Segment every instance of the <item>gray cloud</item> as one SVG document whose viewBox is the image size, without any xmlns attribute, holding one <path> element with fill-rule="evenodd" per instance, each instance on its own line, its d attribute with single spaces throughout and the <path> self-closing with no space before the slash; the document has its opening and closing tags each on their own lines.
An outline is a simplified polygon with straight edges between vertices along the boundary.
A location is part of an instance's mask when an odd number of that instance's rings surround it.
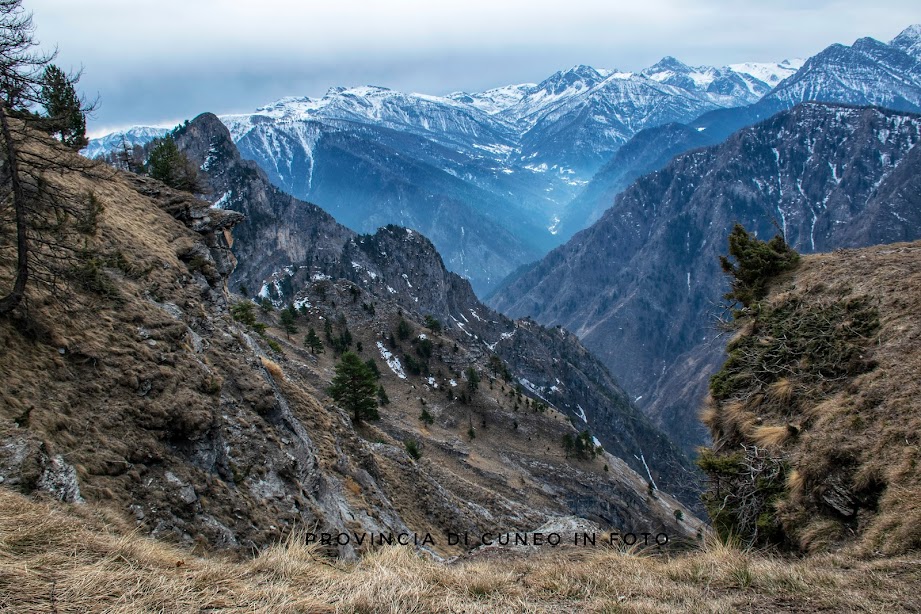
<svg viewBox="0 0 921 614">
<path fill-rule="evenodd" d="M 409 0 L 341 0 L 330 2 L 199 0 L 30 0 L 25 6 L 34 12 L 38 38 L 49 47 L 58 44 L 60 65 L 85 68 L 81 88 L 92 96 L 98 91 L 102 103 L 89 125 L 94 130 L 120 125 L 163 122 L 193 116 L 202 111 L 229 112 L 250 110 L 284 95 L 321 95 L 332 85 L 374 84 L 435 94 L 459 90 L 478 90 L 514 82 L 538 81 L 554 71 L 578 63 L 625 70 L 637 70 L 668 54 L 690 63 L 723 64 L 748 60 L 761 61 L 810 56 L 833 42 L 849 43 L 862 35 L 888 40 L 909 24 L 921 21 L 921 12 L 909 3 L 883 0 L 871 4 L 855 0 L 804 2 L 777 0 L 741 4 L 724 0 L 645 0 L 639 4 L 582 0 L 549 3 L 532 0 L 443 0 L 434 3 Z"/>
</svg>

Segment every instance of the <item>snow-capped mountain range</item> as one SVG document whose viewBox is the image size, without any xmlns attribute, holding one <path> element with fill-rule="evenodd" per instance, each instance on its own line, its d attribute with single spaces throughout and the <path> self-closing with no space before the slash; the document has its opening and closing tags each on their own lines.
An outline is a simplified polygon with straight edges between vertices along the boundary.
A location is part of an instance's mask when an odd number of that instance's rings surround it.
<svg viewBox="0 0 921 614">
<path fill-rule="evenodd" d="M 91 139 L 86 148 L 80 152 L 88 158 L 96 158 L 126 147 L 132 147 L 136 145 L 142 145 L 155 139 L 162 137 L 170 131 L 168 128 L 137 126 L 127 130 L 114 132 L 99 138 Z"/>
<path fill-rule="evenodd" d="M 855 104 L 878 104 L 905 110 L 921 109 L 921 78 L 918 66 L 921 29 L 913 25 L 888 43 L 862 38 L 852 46 L 834 45 L 808 60 L 787 60 L 777 63 L 744 63 L 721 67 L 690 66 L 668 56 L 643 71 L 626 72 L 579 65 L 554 74 L 538 84 L 509 85 L 477 93 L 456 92 L 442 97 L 371 86 L 331 89 L 321 98 L 287 97 L 247 114 L 221 116 L 243 156 L 258 163 L 277 186 L 297 197 L 317 204 L 358 232 L 371 232 L 390 222 L 414 228 L 432 238 L 450 269 L 469 278 L 479 292 L 487 291 L 518 266 L 535 259 L 598 217 L 607 203 L 582 205 L 570 213 L 568 205 L 583 192 L 610 195 L 588 184 L 627 142 L 644 130 L 687 123 L 714 140 L 802 101 L 814 99 Z M 656 138 L 643 137 L 650 147 L 663 146 Z M 106 145 L 94 142 L 88 151 L 103 151 Z M 664 162 L 644 152 L 640 159 Z"/>
</svg>

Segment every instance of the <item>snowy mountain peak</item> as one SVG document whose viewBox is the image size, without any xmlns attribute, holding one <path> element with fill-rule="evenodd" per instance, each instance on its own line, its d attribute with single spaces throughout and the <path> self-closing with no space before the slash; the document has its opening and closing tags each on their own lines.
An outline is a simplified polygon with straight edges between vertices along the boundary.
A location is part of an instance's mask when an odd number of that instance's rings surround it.
<svg viewBox="0 0 921 614">
<path fill-rule="evenodd" d="M 87 147 L 80 153 L 86 157 L 92 159 L 118 150 L 125 146 L 132 147 L 136 145 L 143 145 L 157 138 L 165 136 L 172 129 L 160 127 L 136 126 L 126 130 L 114 132 L 99 138 L 91 139 Z"/>
<path fill-rule="evenodd" d="M 643 76 L 659 83 L 676 87 L 695 93 L 720 106 L 732 106 L 753 103 L 770 90 L 770 85 L 750 75 L 734 71 L 731 67 L 718 68 L 707 66 L 692 67 L 671 56 L 666 56 L 654 65 L 642 71 Z"/>
<path fill-rule="evenodd" d="M 657 82 L 693 89 L 705 89 L 719 75 L 719 71 L 711 67 L 692 67 L 671 56 L 665 56 L 657 63 L 641 72 L 641 74 Z"/>
<path fill-rule="evenodd" d="M 666 71 L 682 71 L 690 70 L 690 67 L 673 56 L 665 56 L 654 65 L 643 71 L 644 74 Z"/>
<path fill-rule="evenodd" d="M 891 40 L 889 44 L 894 47 L 898 48 L 912 56 L 921 59 L 921 24 L 914 24 L 905 29 L 901 33 Z"/>
<path fill-rule="evenodd" d="M 863 37 L 858 39 L 853 43 L 852 48 L 856 50 L 888 49 L 889 45 L 871 37 Z"/>
<path fill-rule="evenodd" d="M 478 93 L 454 92 L 446 97 L 461 104 L 469 105 L 491 115 L 497 114 L 513 106 L 522 100 L 527 94 L 535 89 L 538 85 L 530 83 L 505 86 L 491 89 Z"/>
<path fill-rule="evenodd" d="M 568 92 L 577 92 L 587 90 L 601 82 L 615 71 L 600 70 L 584 65 L 578 65 L 566 70 L 555 73 L 538 85 L 537 89 L 555 97 Z"/>
<path fill-rule="evenodd" d="M 728 67 L 737 73 L 744 74 L 763 82 L 773 87 L 788 77 L 791 76 L 805 64 L 805 60 L 801 59 L 786 59 L 779 63 L 765 62 L 749 62 L 729 65 Z"/>
</svg>

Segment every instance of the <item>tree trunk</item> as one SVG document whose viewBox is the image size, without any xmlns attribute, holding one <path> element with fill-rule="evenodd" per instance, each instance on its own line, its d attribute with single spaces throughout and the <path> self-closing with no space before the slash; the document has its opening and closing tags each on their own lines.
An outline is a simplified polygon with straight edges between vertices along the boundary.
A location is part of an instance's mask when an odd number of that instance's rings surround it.
<svg viewBox="0 0 921 614">
<path fill-rule="evenodd" d="M 28 260 L 28 245 L 25 197 L 20 178 L 18 154 L 9 124 L 9 117 L 5 103 L 0 103 L 0 132 L 4 141 L 4 150 L 9 168 L 14 213 L 16 222 L 17 240 L 17 268 L 15 280 L 11 292 L 0 299 L 0 315 L 6 314 L 16 308 L 23 299 L 29 275 Z"/>
</svg>

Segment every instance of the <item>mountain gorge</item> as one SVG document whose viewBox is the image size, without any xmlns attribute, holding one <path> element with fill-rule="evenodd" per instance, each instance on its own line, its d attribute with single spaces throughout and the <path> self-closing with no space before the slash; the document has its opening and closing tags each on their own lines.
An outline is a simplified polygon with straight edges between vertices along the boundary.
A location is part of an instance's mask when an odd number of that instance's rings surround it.
<svg viewBox="0 0 921 614">
<path fill-rule="evenodd" d="M 333 88 L 322 98 L 286 98 L 250 114 L 221 117 L 244 159 L 255 161 L 274 185 L 298 198 L 258 184 L 271 203 L 271 219 L 257 226 L 264 236 L 241 242 L 239 250 L 250 250 L 236 276 L 254 290 L 283 267 L 336 253 L 345 232 L 316 208 L 299 204 L 309 198 L 354 232 L 371 233 L 391 223 L 413 228 L 431 239 L 448 269 L 461 275 L 495 307 L 517 316 L 534 314 L 542 324 L 571 326 L 581 336 L 606 329 L 591 318 L 604 318 L 613 296 L 627 292 L 613 281 L 633 287 L 630 271 L 592 276 L 593 284 L 578 289 L 596 316 L 588 315 L 561 283 L 549 290 L 536 271 L 564 270 L 570 254 L 579 252 L 578 237 L 537 264 L 532 264 L 556 244 L 604 217 L 608 222 L 623 201 L 615 198 L 638 180 L 635 194 L 650 173 L 662 170 L 675 155 L 724 142 L 738 131 L 809 100 L 859 105 L 873 104 L 911 113 L 921 109 L 918 69 L 919 28 L 909 27 L 887 44 L 866 37 L 849 46 L 835 44 L 807 60 L 738 64 L 721 68 L 689 66 L 670 56 L 641 72 L 629 73 L 578 66 L 557 73 L 538 84 L 513 85 L 477 93 L 457 93 L 442 97 L 403 93 L 379 87 Z M 865 185 L 819 186 L 800 203 L 790 199 L 803 187 L 796 182 L 773 194 L 767 186 L 786 181 L 809 166 L 833 168 L 833 183 L 843 166 L 827 159 L 835 148 L 829 143 L 817 156 L 826 156 L 826 167 L 810 153 L 803 168 L 782 169 L 783 180 L 765 176 L 762 167 L 753 170 L 766 215 L 782 232 L 790 219 L 800 249 L 812 251 L 900 238 L 900 230 L 871 217 L 858 229 L 823 234 L 823 211 L 830 194 L 860 193 L 845 219 L 856 220 L 869 194 Z M 630 357 L 604 356 L 607 366 L 645 408 L 654 389 L 669 397 L 685 397 L 685 379 L 662 374 L 661 351 L 693 353 L 684 324 L 676 324 L 680 340 L 631 343 Z M 851 163 L 873 184 L 893 160 L 867 146 Z M 194 157 L 211 177 L 212 202 L 224 207 L 234 199 L 234 188 L 208 171 L 211 157 L 196 149 Z M 739 188 L 725 184 L 747 180 L 745 167 L 724 175 L 704 174 L 712 192 L 735 193 Z M 683 443 L 688 447 L 703 438 L 703 429 L 689 416 L 672 429 L 697 432 Z M 706 368 L 697 355 L 688 355 L 685 371 Z M 703 234 L 727 231 L 727 226 L 708 219 Z M 661 426 L 672 411 L 647 406 Z M 778 144 L 778 150 L 812 147 L 804 132 L 802 144 Z M 712 279 L 713 261 L 703 266 L 701 278 Z M 669 266 L 670 259 L 658 255 L 650 266 Z M 713 340 L 699 326 L 695 338 Z M 621 253 L 610 266 L 626 266 Z M 674 334 L 661 327 L 656 333 L 673 339 Z M 652 293 L 633 300 L 659 301 Z M 888 137 L 884 129 L 877 137 L 885 147 Z M 323 248 L 302 247 L 303 238 Z"/>
<path fill-rule="evenodd" d="M 481 304 L 467 281 L 447 271 L 433 244 L 418 233 L 391 226 L 380 229 L 373 235 L 358 235 L 335 222 L 328 214 L 309 204 L 300 202 L 274 188 L 254 163 L 240 158 L 227 130 L 215 116 L 206 114 L 197 118 L 177 133 L 177 141 L 196 164 L 208 169 L 204 173 L 214 195 L 222 193 L 223 205 L 243 213 L 248 220 L 235 231 L 234 252 L 241 263 L 231 279 L 232 286 L 244 285 L 279 305 L 317 301 L 300 295 L 327 279 L 347 279 L 379 303 L 391 304 L 408 313 L 434 317 L 469 346 L 471 355 L 484 362 L 494 355 L 506 362 L 518 386 L 569 417 L 578 429 L 589 429 L 608 451 L 692 505 L 698 488 L 687 460 L 631 403 L 607 370 L 587 352 L 575 336 L 560 329 L 546 329 L 530 321 L 512 321 Z"/>
<path fill-rule="evenodd" d="M 29 285 L 28 309 L 0 320 L 4 354 L 0 403 L 0 480 L 5 488 L 73 503 L 107 501 L 145 532 L 163 540 L 241 552 L 268 547 L 300 525 L 335 533 L 432 533 L 437 542 L 420 545 L 436 557 L 456 554 L 481 542 L 448 545 L 445 531 L 468 531 L 473 535 L 582 526 L 667 532 L 676 539 L 693 539 L 699 525 L 691 510 L 648 483 L 670 488 L 687 468 L 678 450 L 628 403 L 605 370 L 571 334 L 501 317 L 478 304 L 467 281 L 447 272 L 430 242 L 414 232 L 390 226 L 373 237 L 360 237 L 300 202 L 306 220 L 324 240 L 310 246 L 338 248 L 332 259 L 306 259 L 295 267 L 305 277 L 292 279 L 299 334 L 283 329 L 278 315 L 227 291 L 227 282 L 243 243 L 270 231 L 232 232 L 271 220 L 271 207 L 287 204 L 253 163 L 240 160 L 223 124 L 208 114 L 189 124 L 176 140 L 209 159 L 212 172 L 248 204 L 246 214 L 216 207 L 151 179 L 94 164 L 52 179 L 62 195 L 81 194 L 93 205 L 93 225 L 81 225 L 86 263 L 53 286 Z M 343 411 L 327 392 L 341 351 L 352 349 L 377 370 L 382 394 L 379 421 L 361 421 Z M 590 420 L 607 448 L 575 457 L 561 442 L 588 429 Z M 307 328 L 328 332 L 323 353 L 311 353 L 300 341 Z M 37 138 L 34 146 L 50 161 L 75 155 Z M 334 543 L 329 551 L 349 558 L 371 545 Z M 582 423 L 572 417 L 578 410 L 557 400 L 584 406 Z M 291 246 L 280 233 L 276 251 Z M 549 380 L 565 393 L 543 390 Z"/>
<path fill-rule="evenodd" d="M 628 73 L 578 66 L 556 73 L 539 84 L 511 86 L 476 94 L 457 93 L 446 97 L 402 93 L 379 87 L 333 88 L 321 99 L 287 98 L 257 110 L 253 115 L 222 116 L 243 156 L 258 163 L 276 186 L 300 199 L 315 202 L 353 230 L 370 233 L 389 222 L 416 229 L 432 239 L 450 269 L 470 279 L 478 293 L 487 292 L 516 267 L 537 258 L 559 243 L 557 224 L 568 203 L 591 178 L 595 171 L 638 131 L 667 122 L 687 122 L 709 110 L 748 103 L 770 88 L 752 76 L 727 69 L 683 69 L 681 80 L 674 72 Z M 694 70 L 709 71 L 701 77 Z"/>
<path fill-rule="evenodd" d="M 811 252 L 915 239 L 921 234 L 921 186 L 918 181 L 921 150 L 917 147 L 921 125 L 918 115 L 882 109 L 808 103 L 734 134 L 723 144 L 680 155 L 663 168 L 640 179 L 618 197 L 613 207 L 595 224 L 510 281 L 489 302 L 499 310 L 516 316 L 531 315 L 541 322 L 562 325 L 576 333 L 606 363 L 649 415 L 688 451 L 706 438 L 695 415 L 706 390 L 706 379 L 721 359 L 722 340 L 717 337 L 716 320 L 726 286 L 717 257 L 726 250 L 726 236 L 737 221 L 764 238 L 780 232 L 796 250 Z"/>
</svg>

